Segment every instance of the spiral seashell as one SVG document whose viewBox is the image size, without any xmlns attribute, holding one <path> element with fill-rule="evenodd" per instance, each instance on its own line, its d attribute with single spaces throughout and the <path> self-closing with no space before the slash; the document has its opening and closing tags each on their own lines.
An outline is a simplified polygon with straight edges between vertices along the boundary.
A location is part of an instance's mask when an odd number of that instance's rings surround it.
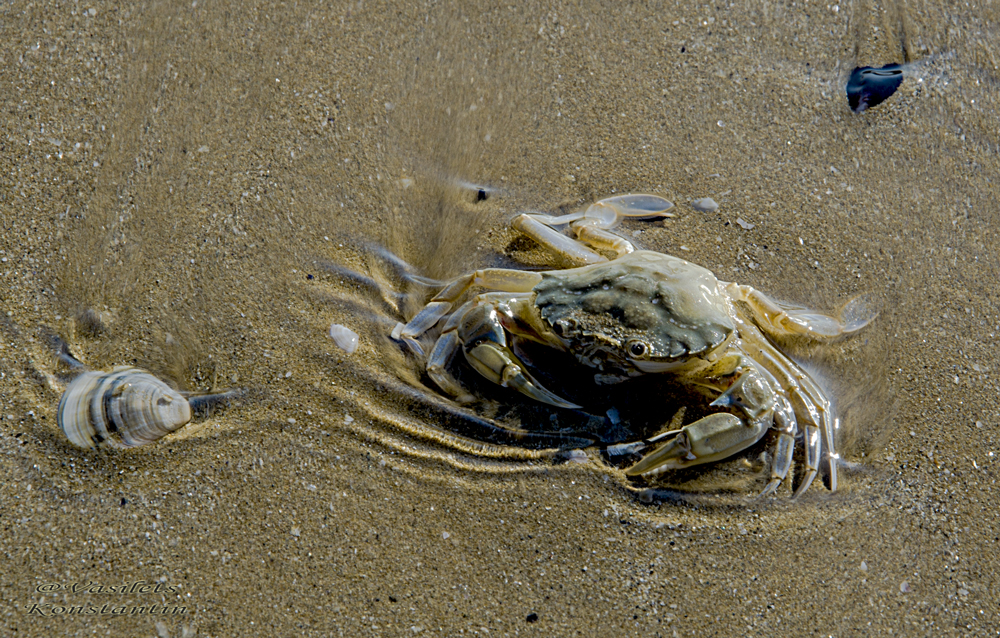
<svg viewBox="0 0 1000 638">
<path fill-rule="evenodd" d="M 103 443 L 116 448 L 136 447 L 154 442 L 188 423 L 192 416 L 191 406 L 185 397 L 162 381 L 144 370 L 122 365 L 109 373 L 94 371 L 84 372 L 74 379 L 65 390 L 58 407 L 57 418 L 60 427 L 72 443 L 81 448 L 93 448 Z"/>
</svg>

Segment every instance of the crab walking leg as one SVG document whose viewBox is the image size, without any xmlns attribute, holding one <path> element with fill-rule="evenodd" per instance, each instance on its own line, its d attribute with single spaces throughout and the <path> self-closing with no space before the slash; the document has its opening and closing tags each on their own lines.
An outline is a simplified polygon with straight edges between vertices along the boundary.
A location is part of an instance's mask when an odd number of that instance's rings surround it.
<svg viewBox="0 0 1000 638">
<path fill-rule="evenodd" d="M 792 496 L 796 498 L 808 489 L 817 475 L 823 447 L 822 433 L 828 433 L 829 404 L 825 399 L 818 405 L 812 394 L 803 390 L 802 382 L 810 382 L 801 371 L 796 372 L 792 365 L 786 365 L 787 361 L 771 345 L 765 345 L 761 350 L 761 356 L 767 366 L 773 370 L 775 375 L 779 377 L 779 382 L 792 407 L 793 412 L 797 415 L 804 432 L 804 446 L 806 471 L 800 484 Z M 828 455 L 833 450 L 832 437 L 826 436 Z M 831 488 L 835 490 L 836 477 L 831 473 Z"/>
<path fill-rule="evenodd" d="M 838 473 L 839 455 L 836 451 L 835 444 L 835 438 L 837 427 L 837 422 L 833 417 L 830 402 L 822 391 L 813 380 L 806 376 L 800 380 L 801 390 L 796 396 L 818 413 L 820 425 L 819 429 L 823 434 L 827 451 L 825 455 L 828 464 L 830 487 L 830 492 L 836 492 L 838 485 Z M 815 461 L 818 469 L 821 444 L 819 434 L 816 432 L 815 453 Z M 805 491 L 801 486 L 795 494 Z"/>
<path fill-rule="evenodd" d="M 473 396 L 465 390 L 447 370 L 448 366 L 461 345 L 454 330 L 441 335 L 437 341 L 428 359 L 426 368 L 429 376 L 440 389 L 455 398 L 458 403 L 468 403 L 474 400 Z"/>
<path fill-rule="evenodd" d="M 577 238 L 592 247 L 608 250 L 616 253 L 616 258 L 635 251 L 634 245 L 627 240 L 586 220 L 571 223 L 571 227 Z"/>
<path fill-rule="evenodd" d="M 830 469 L 830 491 L 836 491 L 837 481 L 836 458 L 831 406 L 829 401 L 808 374 L 770 344 L 755 328 L 743 326 L 740 331 L 745 335 L 744 348 L 758 363 L 774 375 L 778 384 L 791 403 L 793 411 L 804 430 L 806 472 L 793 497 L 797 497 L 808 489 L 818 472 L 824 438 Z"/>
<path fill-rule="evenodd" d="M 617 226 L 626 218 L 651 219 L 670 216 L 666 211 L 673 207 L 672 203 L 660 197 L 651 195 L 624 195 L 601 200 L 591 205 L 582 215 L 580 219 L 571 222 L 570 226 L 577 238 L 591 247 L 615 252 L 618 258 L 635 251 L 633 243 L 609 231 Z"/>
<path fill-rule="evenodd" d="M 485 268 L 457 278 L 448 283 L 432 300 L 432 302 L 453 302 L 460 298 L 470 287 L 477 285 L 492 290 L 506 292 L 530 292 L 541 280 L 541 274 L 534 272 L 514 269 L 492 268 Z"/>
<path fill-rule="evenodd" d="M 405 325 L 393 331 L 393 338 L 402 340 L 421 351 L 415 339 L 435 326 L 453 307 L 455 302 L 472 286 L 478 285 L 488 289 L 509 292 L 529 292 L 541 279 L 541 275 L 535 272 L 494 268 L 489 268 L 476 271 L 467 275 L 454 279 Z"/>
<path fill-rule="evenodd" d="M 587 265 L 608 262 L 607 258 L 591 250 L 577 241 L 561 233 L 540 220 L 541 216 L 537 216 L 529 214 L 521 214 L 513 220 L 512 226 L 535 241 L 542 246 L 574 265 Z"/>
<path fill-rule="evenodd" d="M 785 393 L 793 405 L 793 409 L 803 423 L 806 472 L 792 498 L 796 498 L 808 489 L 817 475 L 825 438 L 826 454 L 830 468 L 830 490 L 836 491 L 837 483 L 836 458 L 831 417 L 830 403 L 809 378 L 799 370 L 797 384 L 793 381 L 785 387 Z M 795 368 L 787 368 L 788 380 L 793 378 Z"/>
<path fill-rule="evenodd" d="M 797 425 L 795 416 L 791 406 L 786 398 L 779 395 L 774 412 L 774 421 L 772 427 L 779 431 L 778 439 L 775 445 L 774 456 L 770 481 L 760 493 L 760 497 L 766 496 L 773 493 L 786 478 L 790 468 L 793 457 L 795 437 L 797 433 Z M 797 496 L 797 492 L 792 496 Z"/>
<path fill-rule="evenodd" d="M 658 196 L 641 194 L 630 194 L 605 199 L 591 204 L 585 211 L 557 217 L 544 214 L 522 214 L 513 220 L 512 226 L 560 257 L 577 265 L 586 265 L 608 261 L 605 257 L 590 249 L 594 248 L 612 251 L 619 257 L 635 251 L 634 247 L 628 240 L 608 231 L 618 225 L 625 218 L 651 219 L 674 216 L 666 211 L 673 207 L 672 203 Z M 579 242 L 563 234 L 554 228 L 569 224 Z"/>
<path fill-rule="evenodd" d="M 423 354 L 422 349 L 415 338 L 429 330 L 434 326 L 450 311 L 452 304 L 448 302 L 431 302 L 420 311 L 406 325 L 398 324 L 391 334 L 392 338 L 404 341 L 419 354 Z"/>
<path fill-rule="evenodd" d="M 873 309 L 867 295 L 861 295 L 852 299 L 840 309 L 840 318 L 834 317 L 795 305 L 778 302 L 749 286 L 732 283 L 726 285 L 726 290 L 733 299 L 745 302 L 750 308 L 757 323 L 766 331 L 776 336 L 795 335 L 807 336 L 819 340 L 830 339 L 851 334 L 863 328 L 876 318 L 878 313 Z"/>
<path fill-rule="evenodd" d="M 751 372 L 744 372 L 731 387 L 710 405 L 717 407 L 740 408 L 755 422 L 766 418 L 770 412 L 771 427 L 778 431 L 779 435 L 774 449 L 771 479 L 759 495 L 762 497 L 773 493 L 787 477 L 793 458 L 795 437 L 798 431 L 798 427 L 795 413 L 790 403 L 783 393 L 783 386 L 765 363 L 753 356 L 755 350 L 753 340 L 760 334 L 751 328 L 742 333 L 752 338 L 743 340 L 743 348 L 751 362 L 749 366 Z"/>
<path fill-rule="evenodd" d="M 528 373 L 526 367 L 507 346 L 506 333 L 498 317 L 496 308 L 487 300 L 474 306 L 463 314 L 457 325 L 457 340 L 464 344 L 465 357 L 469 362 L 482 376 L 503 387 L 512 387 L 532 399 L 558 407 L 576 409 L 580 407 L 561 398 L 547 390 Z"/>
</svg>

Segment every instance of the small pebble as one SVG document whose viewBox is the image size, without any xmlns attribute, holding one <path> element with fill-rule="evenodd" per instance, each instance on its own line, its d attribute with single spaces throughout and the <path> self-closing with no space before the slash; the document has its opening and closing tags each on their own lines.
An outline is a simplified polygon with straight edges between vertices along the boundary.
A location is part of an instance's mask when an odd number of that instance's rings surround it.
<svg viewBox="0 0 1000 638">
<path fill-rule="evenodd" d="M 692 208 L 701 212 L 714 212 L 719 209 L 719 205 L 711 198 L 706 197 L 694 200 L 691 203 Z"/>
<path fill-rule="evenodd" d="M 291 530 L 291 534 L 296 538 L 300 537 L 301 531 L 299 527 L 293 527 Z"/>
<path fill-rule="evenodd" d="M 860 565 L 860 570 L 864 572 L 868 572 L 868 567 L 866 562 L 862 561 Z"/>
<path fill-rule="evenodd" d="M 910 585 L 908 581 L 904 581 L 900 584 L 899 588 L 900 592 L 905 594 L 906 593 L 910 593 L 912 590 Z"/>
<path fill-rule="evenodd" d="M 533 623 L 537 621 L 539 617 L 538 618 L 538 614 L 533 612 L 527 615 L 526 620 L 529 623 Z"/>
<path fill-rule="evenodd" d="M 450 533 L 448 532 L 442 532 L 442 539 L 447 540 L 449 537 L 450 539 Z"/>
<path fill-rule="evenodd" d="M 741 218 L 737 218 L 736 222 L 742 229 L 750 230 L 754 228 L 755 224 L 748 222 Z"/>
<path fill-rule="evenodd" d="M 348 414 L 344 416 L 344 423 L 346 424 L 350 424 L 354 422 L 354 418 L 350 415 Z"/>
</svg>

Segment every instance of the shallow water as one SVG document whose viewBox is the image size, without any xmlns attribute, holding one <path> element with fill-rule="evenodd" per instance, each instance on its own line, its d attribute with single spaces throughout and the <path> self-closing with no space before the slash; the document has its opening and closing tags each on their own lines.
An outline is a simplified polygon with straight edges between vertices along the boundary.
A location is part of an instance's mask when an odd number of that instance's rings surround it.
<svg viewBox="0 0 1000 638">
<path fill-rule="evenodd" d="M 992 527 L 998 418 L 994 343 L 1000 324 L 996 291 L 998 15 L 992 4 L 966 13 L 936 3 L 730 7 L 485 6 L 461 12 L 440 6 L 348 2 L 331 5 L 8 5 L 1 9 L 2 169 L 0 448 L 6 485 L 0 492 L 6 633 L 21 635 L 326 635 L 567 633 L 597 626 L 625 635 L 924 634 L 986 634 L 997 629 L 997 561 Z M 553 452 L 570 434 L 509 436 L 494 423 L 551 422 L 552 413 L 470 380 L 485 401 L 462 409 L 434 394 L 418 363 L 387 336 L 420 302 L 383 252 L 398 255 L 424 276 L 442 280 L 478 267 L 540 262 L 537 253 L 506 226 L 519 210 L 566 213 L 601 197 L 624 192 L 654 192 L 676 203 L 679 217 L 622 227 L 643 248 L 672 253 L 788 301 L 830 311 L 864 291 L 879 301 L 882 314 L 862 335 L 821 350 L 792 348 L 837 399 L 845 471 L 837 494 L 817 483 L 800 501 L 743 499 L 760 489 L 768 471 L 755 455 L 682 477 L 651 494 L 612 467 Z M 190 392 L 245 387 L 246 398 L 154 446 L 125 452 L 74 450 L 54 424 L 58 394 L 45 375 L 57 370 L 43 331 L 61 334 L 77 357 L 96 369 L 139 364 Z M 860 115 L 850 112 L 842 85 L 853 67 L 923 62 L 926 82 L 907 76 L 894 96 Z M 51 613 L 54 608 L 151 605 L 184 607 L 184 614 Z M 325 334 L 334 322 L 360 333 L 359 350 L 348 356 Z M 163 585 L 157 592 L 95 590 L 139 581 Z M 719 203 L 716 212 L 698 212 L 687 204 L 705 196 Z"/>
</svg>

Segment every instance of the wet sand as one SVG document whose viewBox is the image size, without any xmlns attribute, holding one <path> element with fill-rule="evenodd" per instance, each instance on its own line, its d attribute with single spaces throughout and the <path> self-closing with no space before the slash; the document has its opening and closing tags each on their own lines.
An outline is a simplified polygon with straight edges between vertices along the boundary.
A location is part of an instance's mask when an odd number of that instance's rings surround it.
<svg viewBox="0 0 1000 638">
<path fill-rule="evenodd" d="M 456 10 L 434 4 L 222 4 L 199 2 L 140 5 L 17 3 L 0 8 L 0 259 L 0 448 L 3 635 L 213 636 L 278 635 L 987 635 L 997 631 L 996 440 L 1000 419 L 996 382 L 998 137 L 999 13 L 994 4 L 955 14 L 942 3 L 767 4 L 759 11 L 688 6 L 517 5 Z M 841 415 L 841 488 L 834 494 L 818 482 L 800 499 L 746 499 L 766 483 L 767 469 L 755 453 L 648 491 L 591 452 L 588 463 L 559 462 L 546 442 L 507 444 L 491 423 L 538 429 L 523 415 L 551 413 L 476 384 L 485 400 L 461 409 L 436 396 L 416 359 L 387 338 L 393 323 L 420 306 L 416 294 L 394 303 L 404 284 L 378 247 L 396 254 L 428 277 L 447 278 L 477 267 L 539 261 L 539 254 L 506 227 L 517 210 L 571 211 L 602 197 L 625 192 L 654 192 L 676 203 L 677 218 L 625 224 L 621 232 L 645 248 L 675 254 L 785 300 L 830 311 L 862 292 L 877 298 L 882 314 L 863 334 L 826 348 L 794 350 L 828 387 Z M 60 373 L 45 335 L 55 333 L 93 369 L 139 364 L 189 392 L 245 387 L 246 398 L 151 446 L 123 452 L 73 449 L 56 425 Z M 896 96 L 861 115 L 850 112 L 842 88 L 852 67 L 907 62 L 909 74 Z M 324 334 L 332 322 L 360 332 L 360 350 L 347 356 Z M 706 196 L 721 204 L 717 212 L 697 212 L 688 203 Z M 484 202 L 462 182 L 489 187 Z"/>
</svg>

